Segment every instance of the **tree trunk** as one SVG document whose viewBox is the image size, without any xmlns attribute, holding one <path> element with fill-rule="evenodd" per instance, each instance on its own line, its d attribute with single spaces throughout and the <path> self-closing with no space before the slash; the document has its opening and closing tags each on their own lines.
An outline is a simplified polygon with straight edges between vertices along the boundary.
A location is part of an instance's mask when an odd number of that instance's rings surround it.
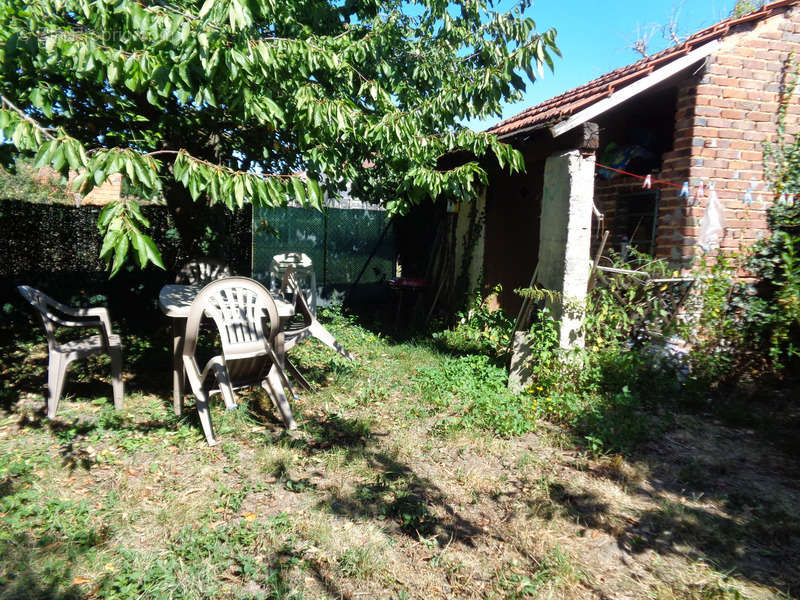
<svg viewBox="0 0 800 600">
<path fill-rule="evenodd" d="M 223 243 L 222 239 L 224 223 L 220 224 L 220 212 L 209 206 L 206 199 L 202 198 L 195 202 L 192 198 L 188 190 L 179 183 L 167 180 L 163 187 L 164 197 L 180 237 L 180 243 L 181 255 L 187 259 L 209 256 L 222 257 Z"/>
</svg>

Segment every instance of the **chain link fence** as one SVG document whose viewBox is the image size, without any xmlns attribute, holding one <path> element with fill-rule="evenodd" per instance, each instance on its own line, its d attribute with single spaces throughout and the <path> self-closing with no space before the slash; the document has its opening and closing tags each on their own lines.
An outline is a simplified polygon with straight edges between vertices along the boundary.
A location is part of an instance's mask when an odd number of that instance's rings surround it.
<svg viewBox="0 0 800 600">
<path fill-rule="evenodd" d="M 269 285 L 270 267 L 274 255 L 290 252 L 303 252 L 312 259 L 320 295 L 324 298 L 336 297 L 349 292 L 357 282 L 353 294 L 361 297 L 371 288 L 376 291 L 385 288 L 384 282 L 394 277 L 395 235 L 386 211 L 357 201 L 346 201 L 331 202 L 321 211 L 292 206 L 272 209 L 268 208 L 256 209 L 253 215 L 253 246 L 252 250 L 254 278 Z"/>
</svg>

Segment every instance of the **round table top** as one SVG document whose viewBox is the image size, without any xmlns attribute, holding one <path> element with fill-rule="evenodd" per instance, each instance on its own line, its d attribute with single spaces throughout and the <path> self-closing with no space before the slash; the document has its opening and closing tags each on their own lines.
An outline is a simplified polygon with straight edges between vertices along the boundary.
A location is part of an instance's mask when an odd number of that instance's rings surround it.
<svg viewBox="0 0 800 600">
<path fill-rule="evenodd" d="M 188 318 L 192 303 L 197 295 L 203 287 L 202 285 L 193 285 L 167 284 L 162 287 L 159 294 L 159 307 L 164 314 L 172 318 Z M 295 314 L 294 305 L 272 295 L 277 308 L 279 317 L 284 318 L 290 317 Z"/>
</svg>

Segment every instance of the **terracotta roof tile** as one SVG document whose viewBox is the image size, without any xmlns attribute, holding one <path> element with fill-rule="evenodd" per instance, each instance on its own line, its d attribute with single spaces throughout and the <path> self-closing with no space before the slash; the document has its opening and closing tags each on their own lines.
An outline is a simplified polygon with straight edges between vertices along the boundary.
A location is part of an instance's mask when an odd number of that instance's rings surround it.
<svg viewBox="0 0 800 600">
<path fill-rule="evenodd" d="M 790 6 L 800 4 L 800 0 L 779 0 L 765 5 L 761 8 L 741 17 L 731 17 L 693 34 L 682 43 L 605 74 L 589 82 L 527 109 L 517 115 L 503 121 L 487 130 L 498 135 L 508 135 L 523 129 L 528 129 L 546 126 L 562 120 L 621 89 L 657 69 L 708 42 L 725 36 L 731 28 L 740 24 L 759 21 L 775 14 Z"/>
</svg>

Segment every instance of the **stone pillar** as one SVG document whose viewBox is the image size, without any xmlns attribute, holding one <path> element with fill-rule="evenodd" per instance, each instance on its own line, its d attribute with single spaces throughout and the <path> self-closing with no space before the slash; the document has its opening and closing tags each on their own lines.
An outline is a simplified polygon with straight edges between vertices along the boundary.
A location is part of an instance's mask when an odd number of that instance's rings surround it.
<svg viewBox="0 0 800 600">
<path fill-rule="evenodd" d="M 573 308 L 585 300 L 590 269 L 591 222 L 594 186 L 595 157 L 593 153 L 584 154 L 577 150 L 551 156 L 546 160 L 540 231 L 539 261 L 537 281 L 544 287 L 559 293 L 562 300 L 552 303 L 551 310 L 555 319 L 559 320 L 560 346 L 565 349 L 584 346 L 581 330 L 583 316 L 581 311 Z"/>
</svg>

